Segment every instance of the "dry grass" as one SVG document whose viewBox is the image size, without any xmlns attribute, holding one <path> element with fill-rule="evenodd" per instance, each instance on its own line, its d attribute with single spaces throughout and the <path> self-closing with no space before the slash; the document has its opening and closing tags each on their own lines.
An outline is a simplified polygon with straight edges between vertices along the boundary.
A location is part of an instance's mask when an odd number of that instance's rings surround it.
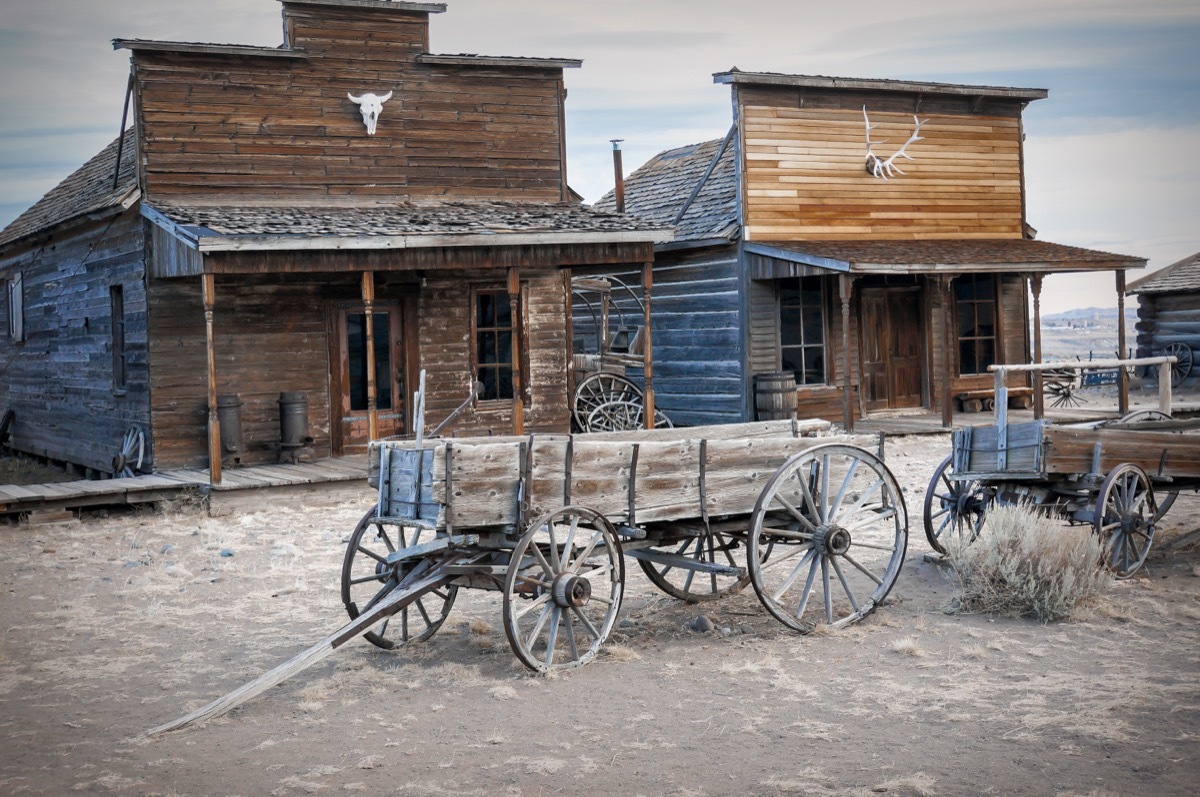
<svg viewBox="0 0 1200 797">
<path fill-rule="evenodd" d="M 1031 616 L 1045 622 L 1066 618 L 1079 606 L 1108 589 L 1113 579 L 1101 567 L 1102 545 L 1085 527 L 1065 527 L 1040 514 L 1022 506 L 998 506 L 989 512 L 979 536 L 973 541 L 952 541 L 947 553 L 958 579 L 961 593 L 950 611 L 991 613 L 1016 617 Z"/>
</svg>

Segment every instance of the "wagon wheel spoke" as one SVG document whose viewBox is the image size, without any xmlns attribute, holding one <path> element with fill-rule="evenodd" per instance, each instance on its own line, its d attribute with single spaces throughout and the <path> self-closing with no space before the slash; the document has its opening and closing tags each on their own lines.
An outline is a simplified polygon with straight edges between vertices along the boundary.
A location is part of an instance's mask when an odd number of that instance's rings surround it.
<svg viewBox="0 0 1200 797">
<path fill-rule="evenodd" d="M 953 473 L 952 457 L 948 456 L 939 465 L 931 479 L 925 495 L 923 507 L 923 522 L 926 538 L 931 548 L 938 553 L 945 554 L 947 543 L 956 537 L 959 541 L 970 542 L 974 540 L 982 526 L 983 519 L 991 500 L 978 480 L 962 480 L 950 478 Z"/>
<path fill-rule="evenodd" d="M 1119 578 L 1129 578 L 1144 563 L 1152 545 L 1156 521 L 1160 514 L 1149 478 L 1139 466 L 1127 463 L 1115 467 L 1105 478 L 1095 498 L 1093 528 L 1103 545 L 1105 565 Z"/>
<path fill-rule="evenodd" d="M 752 583 L 764 607 L 783 624 L 804 633 L 820 624 L 840 626 L 860 620 L 881 604 L 898 579 L 907 544 L 907 519 L 902 492 L 894 477 L 878 457 L 860 448 L 838 444 L 818 446 L 788 460 L 767 482 L 752 514 L 747 553 Z M 805 512 L 783 514 L 769 510 L 780 505 L 779 494 L 798 495 Z M 800 521 L 807 518 L 810 528 Z"/>
<path fill-rule="evenodd" d="M 403 527 L 394 527 L 375 521 L 376 511 L 373 507 L 361 519 L 349 538 L 341 575 L 341 597 L 350 618 L 354 619 L 402 584 L 420 562 L 413 560 L 391 562 L 388 556 L 420 540 L 420 530 L 411 530 L 411 536 Z M 384 620 L 363 635 L 371 643 L 385 649 L 393 649 L 409 643 L 423 641 L 433 636 L 445 621 L 457 596 L 458 586 L 450 585 L 430 591 L 403 608 L 393 617 Z"/>
<path fill-rule="evenodd" d="M 741 591 L 750 581 L 744 562 L 739 560 L 744 551 L 744 534 L 706 525 L 701 528 L 678 531 L 660 531 L 661 541 L 646 549 L 648 558 L 638 560 L 639 565 L 650 581 L 660 590 L 673 597 L 690 602 L 708 601 Z M 720 565 L 736 569 L 735 573 L 708 573 L 706 578 L 699 569 L 653 559 L 655 553 L 686 559 L 699 565 Z M 681 540 L 677 539 L 676 534 L 684 534 Z"/>
<path fill-rule="evenodd" d="M 593 659 L 612 631 L 623 594 L 624 569 L 619 540 L 610 523 L 598 513 L 583 507 L 566 507 L 535 519 L 518 541 L 512 553 L 504 581 L 503 624 L 515 656 L 530 669 L 541 672 L 579 666 Z"/>
</svg>

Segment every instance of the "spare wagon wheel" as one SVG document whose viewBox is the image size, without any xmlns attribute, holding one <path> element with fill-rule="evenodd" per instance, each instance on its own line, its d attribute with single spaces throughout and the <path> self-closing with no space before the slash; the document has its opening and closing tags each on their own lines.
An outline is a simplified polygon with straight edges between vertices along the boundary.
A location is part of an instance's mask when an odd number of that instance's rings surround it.
<svg viewBox="0 0 1200 797">
<path fill-rule="evenodd" d="M 113 473 L 114 477 L 132 477 L 142 467 L 144 455 L 145 441 L 144 434 L 138 426 L 131 426 L 126 431 L 119 445 L 117 455 L 112 459 Z"/>
<path fill-rule="evenodd" d="M 1173 342 L 1164 347 L 1162 354 L 1166 356 L 1172 356 L 1176 358 L 1176 362 L 1171 365 L 1171 382 L 1173 387 L 1178 387 L 1187 379 L 1191 372 L 1194 358 L 1191 348 L 1182 342 Z"/>
<path fill-rule="evenodd" d="M 576 424 L 581 429 L 586 429 L 590 413 L 600 405 L 613 402 L 630 402 L 642 405 L 644 398 L 642 390 L 634 383 L 622 376 L 615 374 L 601 372 L 590 375 L 580 382 L 575 391 L 573 406 L 573 412 Z"/>
<path fill-rule="evenodd" d="M 381 523 L 376 520 L 377 509 L 373 506 L 360 520 L 350 537 L 343 563 L 341 579 L 341 597 L 351 620 L 357 618 L 393 591 L 422 559 L 400 560 L 389 556 L 397 551 L 434 538 L 435 531 Z M 449 585 L 431 590 L 363 634 L 366 639 L 380 648 L 394 649 L 412 642 L 424 641 L 433 636 L 445 621 L 457 596 L 458 586 Z"/>
</svg>

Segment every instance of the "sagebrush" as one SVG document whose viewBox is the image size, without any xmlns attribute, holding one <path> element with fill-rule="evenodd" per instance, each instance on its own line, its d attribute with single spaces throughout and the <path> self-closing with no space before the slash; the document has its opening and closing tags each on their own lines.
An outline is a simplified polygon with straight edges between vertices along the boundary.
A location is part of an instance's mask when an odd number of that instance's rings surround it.
<svg viewBox="0 0 1200 797">
<path fill-rule="evenodd" d="M 1045 622 L 1066 618 L 1077 606 L 1106 591 L 1113 578 L 1102 566 L 1103 546 L 1088 526 L 1065 526 L 1026 506 L 1002 505 L 989 510 L 978 537 L 956 539 L 948 546 L 947 555 L 960 583 L 961 595 L 951 607 L 953 611 L 992 613 L 1016 617 L 1031 616 Z"/>
</svg>

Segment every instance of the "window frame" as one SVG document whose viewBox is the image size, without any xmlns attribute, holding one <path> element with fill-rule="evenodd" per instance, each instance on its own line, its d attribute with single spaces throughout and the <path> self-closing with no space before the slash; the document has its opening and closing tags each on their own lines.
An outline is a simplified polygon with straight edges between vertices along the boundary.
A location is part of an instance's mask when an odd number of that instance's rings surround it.
<svg viewBox="0 0 1200 797">
<path fill-rule="evenodd" d="M 956 373 L 961 377 L 989 375 L 988 366 L 997 364 L 1000 359 L 999 311 L 999 288 L 996 275 L 989 274 L 961 274 L 953 279 L 951 289 L 954 305 Z M 991 305 L 991 335 L 961 335 L 962 323 L 962 314 L 965 308 L 971 308 L 974 331 L 979 329 L 979 309 L 981 305 Z M 974 358 L 977 364 L 983 361 L 979 346 L 981 341 L 991 341 L 991 362 L 983 363 L 982 369 L 968 372 L 964 371 L 962 353 L 963 343 L 972 342 L 974 350 Z M 969 279 L 974 285 L 985 284 L 989 286 L 991 296 L 978 299 L 978 288 L 974 288 L 971 299 L 960 299 L 958 289 L 960 280 Z"/>
<path fill-rule="evenodd" d="M 831 379 L 831 367 L 829 347 L 829 316 L 826 305 L 826 287 L 827 281 L 819 276 L 784 277 L 776 281 L 777 311 L 777 319 L 779 336 L 780 370 L 786 370 L 784 354 L 785 350 L 799 350 L 802 364 L 806 350 L 820 349 L 822 369 L 820 381 L 809 381 L 803 368 L 796 377 L 797 388 L 829 387 Z M 784 344 L 784 316 L 783 293 L 786 286 L 794 284 L 799 295 L 803 296 L 806 281 L 815 286 L 818 297 L 816 308 L 820 314 L 819 325 L 821 332 L 821 341 L 817 343 L 808 343 L 805 338 L 805 305 L 801 297 L 799 318 L 800 344 Z"/>
<path fill-rule="evenodd" d="M 494 406 L 514 404 L 516 398 L 515 380 L 519 373 L 520 363 L 513 363 L 512 359 L 502 362 L 498 359 L 493 363 L 482 363 L 479 342 L 480 333 L 490 333 L 498 335 L 506 330 L 510 336 L 509 352 L 513 351 L 519 339 L 519 326 L 521 318 L 521 300 L 518 294 L 515 308 L 513 308 L 512 299 L 507 290 L 502 287 L 496 288 L 473 287 L 471 292 L 470 319 L 471 336 L 470 343 L 471 372 L 476 380 L 487 384 L 486 380 L 481 378 L 481 369 L 488 368 L 497 370 L 496 386 L 502 385 L 501 376 L 506 368 L 509 374 L 508 382 L 510 394 L 506 396 L 498 390 L 499 396 L 486 397 L 486 387 L 478 399 L 482 403 Z M 509 327 L 479 327 L 480 299 L 485 296 L 492 296 L 510 310 Z"/>
</svg>

